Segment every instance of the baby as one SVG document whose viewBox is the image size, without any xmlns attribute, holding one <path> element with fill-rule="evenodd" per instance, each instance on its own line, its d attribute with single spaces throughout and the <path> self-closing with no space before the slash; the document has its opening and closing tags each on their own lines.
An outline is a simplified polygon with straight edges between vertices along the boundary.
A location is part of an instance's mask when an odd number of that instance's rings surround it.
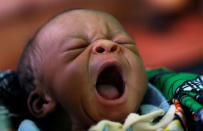
<svg viewBox="0 0 203 131">
<path fill-rule="evenodd" d="M 203 75 L 184 73 L 177 73 L 164 69 L 158 69 L 146 71 L 133 38 L 129 35 L 115 18 L 108 14 L 98 11 L 86 9 L 76 9 L 63 12 L 53 18 L 40 28 L 31 40 L 26 45 L 19 62 L 17 72 L 5 72 L 0 75 L 0 97 L 11 113 L 18 115 L 11 115 L 19 118 L 13 124 L 19 131 L 36 130 L 60 131 L 75 130 L 106 131 L 159 130 L 203 130 Z M 15 105 L 13 101 L 18 102 L 19 108 Z M 6 97 L 10 92 L 12 98 Z M 13 87 L 10 85 L 14 79 Z M 5 98 L 10 98 L 7 102 Z M 17 86 L 19 80 L 20 86 Z M 183 112 L 186 111 L 186 116 Z"/>
<path fill-rule="evenodd" d="M 115 18 L 108 14 L 98 11 L 83 9 L 77 9 L 64 12 L 58 15 L 46 23 L 35 35 L 25 48 L 18 65 L 18 73 L 21 86 L 26 90 L 27 98 L 27 104 L 29 111 L 33 117 L 40 120 L 41 129 L 52 130 L 87 130 L 91 125 L 95 124 L 101 120 L 105 119 L 117 122 L 124 122 L 129 113 L 137 112 L 141 102 L 145 94 L 147 87 L 147 78 L 145 68 L 142 61 L 133 38 L 129 35 Z"/>
</svg>

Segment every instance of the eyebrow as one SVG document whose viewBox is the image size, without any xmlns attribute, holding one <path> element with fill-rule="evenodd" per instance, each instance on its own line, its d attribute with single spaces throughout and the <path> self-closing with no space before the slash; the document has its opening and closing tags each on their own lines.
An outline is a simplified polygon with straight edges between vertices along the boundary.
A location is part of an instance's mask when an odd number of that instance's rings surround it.
<svg viewBox="0 0 203 131">
<path fill-rule="evenodd" d="M 64 52 L 68 50 L 78 49 L 76 48 L 80 47 L 84 46 L 84 47 L 88 45 L 87 43 L 90 43 L 86 41 L 88 40 L 81 38 L 77 37 L 73 38 L 75 37 L 68 39 L 67 39 L 62 42 L 60 43 L 62 43 L 60 48 L 62 52 Z M 73 44 L 76 43 L 78 44 Z"/>
</svg>

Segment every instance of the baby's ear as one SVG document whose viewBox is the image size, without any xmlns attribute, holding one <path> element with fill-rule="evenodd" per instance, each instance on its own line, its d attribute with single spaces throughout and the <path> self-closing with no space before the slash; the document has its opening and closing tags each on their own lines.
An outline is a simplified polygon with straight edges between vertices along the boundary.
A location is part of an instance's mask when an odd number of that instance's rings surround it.
<svg viewBox="0 0 203 131">
<path fill-rule="evenodd" d="M 45 117 L 56 109 L 56 102 L 49 94 L 45 93 L 44 94 L 41 90 L 37 89 L 32 90 L 28 97 L 28 101 L 27 102 L 28 108 L 32 115 L 37 118 L 41 118 Z"/>
</svg>

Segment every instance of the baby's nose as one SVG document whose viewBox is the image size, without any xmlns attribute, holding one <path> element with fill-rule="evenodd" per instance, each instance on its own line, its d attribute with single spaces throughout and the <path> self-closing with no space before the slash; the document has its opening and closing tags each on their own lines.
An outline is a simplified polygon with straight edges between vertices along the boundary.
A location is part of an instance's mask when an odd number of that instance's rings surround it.
<svg viewBox="0 0 203 131">
<path fill-rule="evenodd" d="M 99 54 L 112 53 L 116 53 L 117 51 L 117 54 L 120 50 L 120 49 L 119 45 L 111 41 L 103 40 L 105 41 L 99 41 L 93 44 L 95 45 L 93 46 L 92 50 L 94 54 Z"/>
</svg>

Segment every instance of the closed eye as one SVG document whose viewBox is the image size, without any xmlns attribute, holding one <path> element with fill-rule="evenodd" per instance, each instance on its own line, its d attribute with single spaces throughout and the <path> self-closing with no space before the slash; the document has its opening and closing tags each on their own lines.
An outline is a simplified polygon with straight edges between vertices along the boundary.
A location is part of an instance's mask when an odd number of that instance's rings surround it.
<svg viewBox="0 0 203 131">
<path fill-rule="evenodd" d="M 123 45 L 135 45 L 135 43 L 126 41 L 114 41 L 118 44 Z"/>
<path fill-rule="evenodd" d="M 131 44 L 134 45 L 135 44 L 133 38 L 132 38 L 129 36 L 125 34 L 119 34 L 112 39 L 115 43 L 117 43 L 121 45 Z"/>
<path fill-rule="evenodd" d="M 117 43 L 122 45 L 123 44 L 127 44 L 123 42 L 115 42 Z"/>
<path fill-rule="evenodd" d="M 82 47 L 74 49 L 68 50 L 63 53 L 63 58 L 64 56 L 65 61 L 69 61 L 73 60 L 77 57 L 85 50 L 86 46 L 85 46 L 83 47 Z"/>
<path fill-rule="evenodd" d="M 116 43 L 121 45 L 132 44 L 134 45 L 135 44 L 134 41 L 130 40 L 132 39 L 126 38 L 115 38 L 113 41 Z"/>
<path fill-rule="evenodd" d="M 125 48 L 126 48 L 133 52 L 137 54 L 138 51 L 137 50 L 136 44 L 133 42 L 127 42 L 121 41 L 123 42 L 116 41 L 116 43 L 117 43 Z"/>
<path fill-rule="evenodd" d="M 72 45 L 72 46 L 66 49 L 67 51 L 81 49 L 86 48 L 88 45 L 88 43 L 77 43 L 76 45 Z"/>
<path fill-rule="evenodd" d="M 88 47 L 89 43 L 85 40 L 81 38 L 71 38 L 73 37 L 70 38 L 66 40 L 65 41 L 63 44 L 64 45 L 60 48 L 62 49 L 61 52 L 61 57 L 66 61 L 70 61 L 74 59 L 78 56 Z"/>
</svg>

